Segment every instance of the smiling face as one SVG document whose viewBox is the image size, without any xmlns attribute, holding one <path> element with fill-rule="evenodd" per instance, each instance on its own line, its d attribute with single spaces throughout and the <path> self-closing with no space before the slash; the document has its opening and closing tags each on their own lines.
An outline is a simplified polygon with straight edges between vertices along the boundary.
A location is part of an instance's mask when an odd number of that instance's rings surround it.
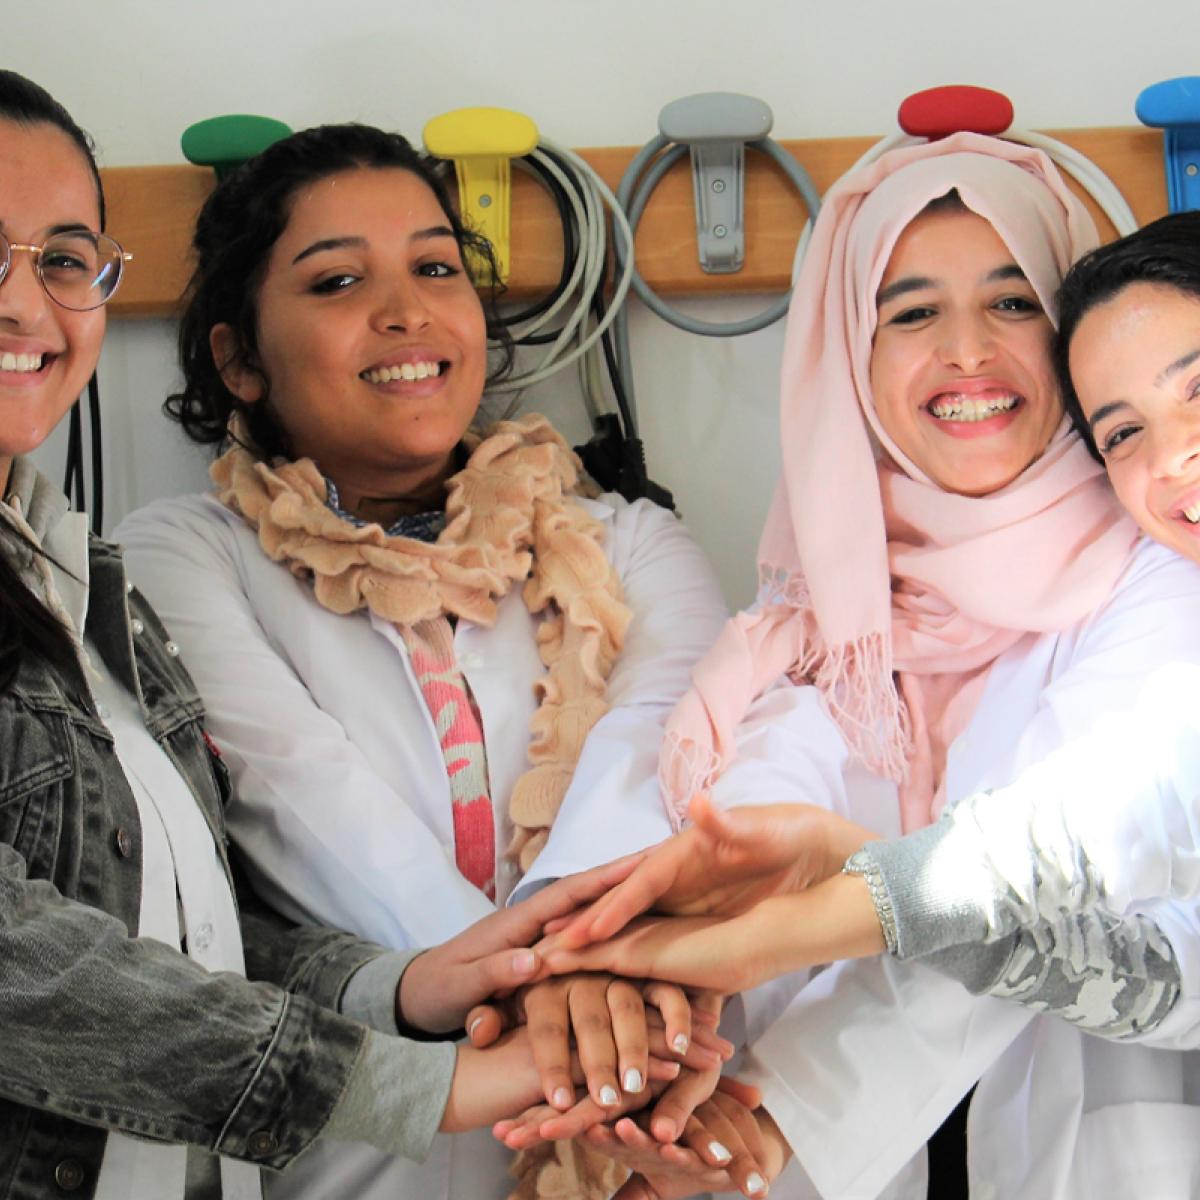
<svg viewBox="0 0 1200 1200">
<path fill-rule="evenodd" d="M 1079 323 L 1070 344 L 1069 361 L 1072 382 L 1118 497 L 1146 534 L 1200 563 L 1200 299 L 1172 287 L 1138 282 L 1126 287 L 1110 300 L 1089 310 Z"/>
<path fill-rule="evenodd" d="M 6 483 L 13 457 L 31 452 L 41 444 L 84 390 L 98 360 L 105 327 L 104 309 L 74 313 L 55 304 L 41 287 L 31 253 L 18 249 L 0 288 L 0 483 Z M 82 152 L 67 135 L 52 125 L 41 123 L 25 126 L 0 118 L 0 230 L 11 243 L 40 244 L 53 232 L 80 229 L 98 232 L 100 219 L 96 184 Z"/>
<path fill-rule="evenodd" d="M 432 190 L 407 170 L 362 168 L 331 175 L 297 192 L 286 228 L 272 248 L 257 299 L 258 371 L 234 362 L 222 372 L 227 386 L 246 403 L 267 401 L 286 432 L 294 457 L 311 457 L 338 488 L 343 505 L 356 513 L 375 502 L 426 491 L 449 473 L 453 454 L 480 403 L 486 372 L 485 318 L 449 223 Z M 218 324 L 211 337 L 216 362 L 229 361 L 234 349 L 230 327 Z"/>
<path fill-rule="evenodd" d="M 878 323 L 872 347 L 870 378 L 874 404 L 880 423 L 902 453 L 941 489 L 967 495 L 984 495 L 1006 486 L 1043 453 L 1063 415 L 1049 354 L 1051 327 L 1033 288 L 990 223 L 970 211 L 941 211 L 918 215 L 899 236 L 877 293 Z"/>
</svg>

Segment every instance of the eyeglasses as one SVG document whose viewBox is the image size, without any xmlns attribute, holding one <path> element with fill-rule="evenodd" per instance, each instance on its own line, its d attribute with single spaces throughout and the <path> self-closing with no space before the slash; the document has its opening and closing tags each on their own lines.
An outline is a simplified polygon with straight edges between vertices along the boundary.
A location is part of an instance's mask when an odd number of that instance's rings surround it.
<svg viewBox="0 0 1200 1200">
<path fill-rule="evenodd" d="M 12 264 L 13 251 L 20 250 L 33 254 L 37 276 L 45 292 L 56 304 L 73 311 L 88 311 L 102 306 L 115 294 L 123 276 L 125 264 L 133 259 L 113 238 L 101 233 L 81 230 L 54 234 L 41 245 L 13 243 L 0 233 L 0 284 L 5 280 Z"/>
</svg>

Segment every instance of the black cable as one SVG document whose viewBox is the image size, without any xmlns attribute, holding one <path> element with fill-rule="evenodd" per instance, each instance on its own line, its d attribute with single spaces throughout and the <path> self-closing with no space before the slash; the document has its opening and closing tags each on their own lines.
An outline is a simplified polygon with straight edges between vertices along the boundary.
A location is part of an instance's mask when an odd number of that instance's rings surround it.
<svg viewBox="0 0 1200 1200">
<path fill-rule="evenodd" d="M 70 410 L 68 441 L 63 489 L 68 498 L 73 497 L 73 503 L 76 511 L 83 512 L 85 503 L 82 458 L 82 417 L 78 403 Z"/>
<path fill-rule="evenodd" d="M 558 212 L 563 238 L 563 257 L 559 280 L 550 293 L 525 309 L 501 318 L 501 323 L 507 326 L 517 325 L 533 319 L 545 312 L 564 294 L 568 287 L 577 250 L 577 243 L 573 215 L 567 195 L 558 180 L 551 175 L 542 164 L 532 157 L 525 157 L 523 160 L 551 194 Z M 553 340 L 556 334 L 549 334 L 517 339 L 517 344 L 535 345 Z M 556 165 L 563 166 L 560 160 L 554 159 Z M 554 157 L 544 150 L 548 157 Z"/>
<path fill-rule="evenodd" d="M 91 440 L 90 438 L 92 481 L 91 527 L 94 534 L 100 537 L 103 521 L 104 499 L 100 399 L 97 375 L 93 373 L 88 383 L 88 399 Z"/>
</svg>

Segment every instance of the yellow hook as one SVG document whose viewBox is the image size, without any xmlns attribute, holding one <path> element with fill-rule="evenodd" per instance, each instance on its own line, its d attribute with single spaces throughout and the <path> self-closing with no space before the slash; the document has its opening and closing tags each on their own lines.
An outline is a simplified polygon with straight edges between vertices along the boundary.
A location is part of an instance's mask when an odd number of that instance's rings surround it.
<svg viewBox="0 0 1200 1200">
<path fill-rule="evenodd" d="M 474 107 L 450 111 L 430 120 L 423 129 L 423 143 L 431 156 L 454 160 L 463 217 L 468 226 L 488 238 L 494 250 L 501 282 L 507 281 L 510 269 L 510 159 L 531 153 L 539 141 L 539 132 L 531 118 L 511 110 L 486 107 Z"/>
</svg>

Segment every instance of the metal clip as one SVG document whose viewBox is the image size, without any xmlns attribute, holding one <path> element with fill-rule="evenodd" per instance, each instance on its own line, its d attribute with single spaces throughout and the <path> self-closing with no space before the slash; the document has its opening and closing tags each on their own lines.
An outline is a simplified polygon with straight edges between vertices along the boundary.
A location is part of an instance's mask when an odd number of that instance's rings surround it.
<svg viewBox="0 0 1200 1200">
<path fill-rule="evenodd" d="M 772 110 L 761 100 L 741 94 L 713 92 L 682 98 L 666 105 L 659 114 L 659 130 L 667 140 L 689 146 L 692 166 L 699 260 L 706 273 L 732 273 L 741 269 L 744 259 L 744 149 L 747 142 L 758 142 L 767 136 L 773 124 Z"/>
<path fill-rule="evenodd" d="M 1164 156 L 1169 212 L 1200 210 L 1200 76 L 1186 76 L 1161 81 L 1144 89 L 1137 97 L 1135 108 L 1136 115 L 1143 124 L 1164 129 Z"/>
<path fill-rule="evenodd" d="M 436 157 L 453 160 L 455 164 L 461 210 L 468 226 L 485 236 L 492 245 L 502 283 L 508 279 L 510 268 L 510 158 L 531 154 L 539 141 L 539 131 L 532 119 L 515 111 L 497 108 L 475 107 L 450 111 L 430 120 L 423 129 L 423 141 L 428 152 Z"/>
</svg>

